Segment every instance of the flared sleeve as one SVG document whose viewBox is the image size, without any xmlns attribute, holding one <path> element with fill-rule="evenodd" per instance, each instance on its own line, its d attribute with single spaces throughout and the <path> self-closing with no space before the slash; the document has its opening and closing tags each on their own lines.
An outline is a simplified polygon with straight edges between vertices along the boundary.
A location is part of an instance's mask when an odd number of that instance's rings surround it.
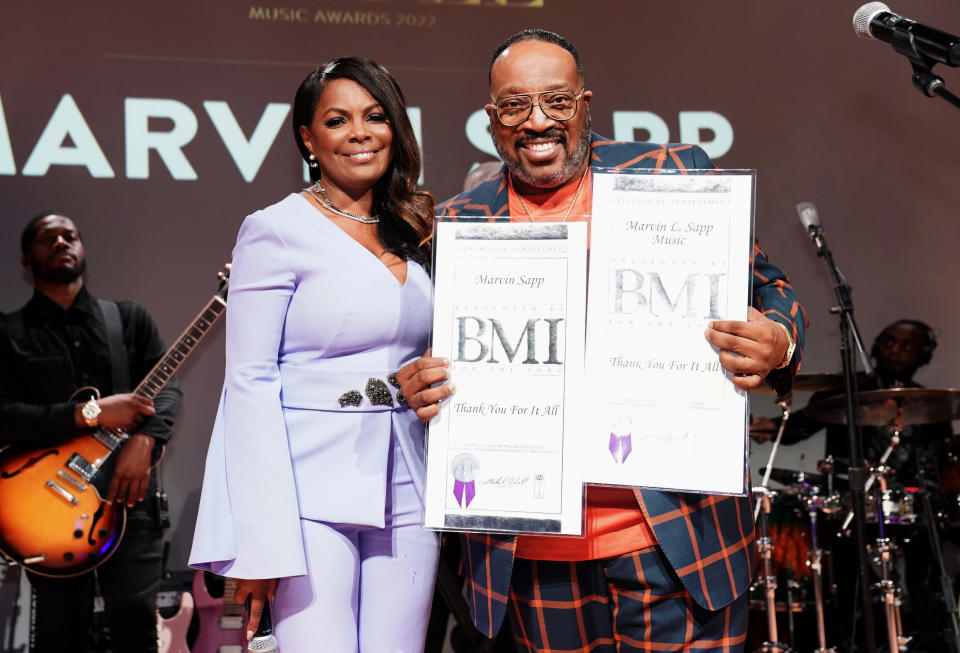
<svg viewBox="0 0 960 653">
<path fill-rule="evenodd" d="M 284 240 L 273 223 L 280 217 L 268 210 L 249 215 L 241 227 L 233 254 L 227 313 L 225 382 L 208 452 L 197 523 L 189 565 L 237 578 L 276 578 L 306 574 L 300 519 L 300 510 L 281 399 L 279 360 L 288 305 L 298 283 Z"/>
</svg>

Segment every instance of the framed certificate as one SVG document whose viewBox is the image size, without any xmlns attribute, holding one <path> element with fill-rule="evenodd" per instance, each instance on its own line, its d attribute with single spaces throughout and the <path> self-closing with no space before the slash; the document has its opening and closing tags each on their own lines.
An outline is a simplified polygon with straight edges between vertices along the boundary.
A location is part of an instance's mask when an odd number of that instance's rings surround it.
<svg viewBox="0 0 960 653">
<path fill-rule="evenodd" d="M 737 389 L 703 332 L 712 320 L 746 320 L 750 296 L 755 172 L 751 171 L 711 171 L 594 170 L 586 352 L 585 431 L 583 455 L 586 482 L 725 494 L 743 494 L 747 459 L 748 393 Z"/>
<path fill-rule="evenodd" d="M 428 429 L 425 516 L 426 527 L 457 530 L 572 534 L 581 534 L 583 498 L 578 439 L 583 431 L 581 418 L 585 319 L 587 225 L 583 223 L 437 222 L 434 242 L 435 272 L 433 355 L 451 359 L 450 376 L 457 392 L 447 399 Z"/>
</svg>

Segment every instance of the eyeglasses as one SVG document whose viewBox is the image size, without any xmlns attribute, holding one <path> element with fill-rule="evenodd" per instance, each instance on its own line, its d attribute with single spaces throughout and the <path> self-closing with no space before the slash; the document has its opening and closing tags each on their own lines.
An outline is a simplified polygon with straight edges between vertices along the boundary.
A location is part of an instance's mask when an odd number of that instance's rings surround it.
<svg viewBox="0 0 960 653">
<path fill-rule="evenodd" d="M 578 94 L 571 91 L 547 91 L 536 94 L 520 94 L 504 97 L 497 100 L 494 106 L 498 120 L 504 127 L 512 127 L 520 125 L 528 119 L 532 112 L 535 97 L 543 113 L 548 117 L 557 121 L 568 121 L 576 115 L 579 100 L 583 94 L 583 89 Z"/>
</svg>

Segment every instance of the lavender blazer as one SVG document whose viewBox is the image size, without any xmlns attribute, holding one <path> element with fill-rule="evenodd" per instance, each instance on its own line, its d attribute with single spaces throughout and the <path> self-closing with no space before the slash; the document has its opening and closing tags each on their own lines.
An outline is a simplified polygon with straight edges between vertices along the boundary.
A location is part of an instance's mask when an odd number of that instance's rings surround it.
<svg viewBox="0 0 960 653">
<path fill-rule="evenodd" d="M 306 574 L 300 519 L 384 527 L 388 451 L 395 434 L 422 501 L 424 426 L 398 397 L 388 375 L 425 352 L 431 325 L 432 285 L 423 267 L 409 260 L 406 282 L 402 286 L 384 264 L 296 193 L 245 218 L 234 251 L 227 315 L 225 381 L 207 456 L 200 506 L 189 563 L 193 567 L 239 578 L 271 578 Z"/>
</svg>

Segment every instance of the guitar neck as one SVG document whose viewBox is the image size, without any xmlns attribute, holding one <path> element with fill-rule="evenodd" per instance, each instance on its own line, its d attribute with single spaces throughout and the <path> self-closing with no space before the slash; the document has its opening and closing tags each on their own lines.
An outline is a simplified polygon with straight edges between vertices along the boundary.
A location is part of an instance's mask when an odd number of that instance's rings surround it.
<svg viewBox="0 0 960 653">
<path fill-rule="evenodd" d="M 227 303 L 218 295 L 213 297 L 188 326 L 160 360 L 134 390 L 135 394 L 153 399 L 165 386 L 224 311 Z"/>
<path fill-rule="evenodd" d="M 245 615 L 245 607 L 244 603 L 239 603 L 235 601 L 235 595 L 238 583 L 237 579 L 227 578 L 225 582 L 223 598 L 222 613 L 224 617 L 238 617 L 243 618 Z"/>
</svg>

